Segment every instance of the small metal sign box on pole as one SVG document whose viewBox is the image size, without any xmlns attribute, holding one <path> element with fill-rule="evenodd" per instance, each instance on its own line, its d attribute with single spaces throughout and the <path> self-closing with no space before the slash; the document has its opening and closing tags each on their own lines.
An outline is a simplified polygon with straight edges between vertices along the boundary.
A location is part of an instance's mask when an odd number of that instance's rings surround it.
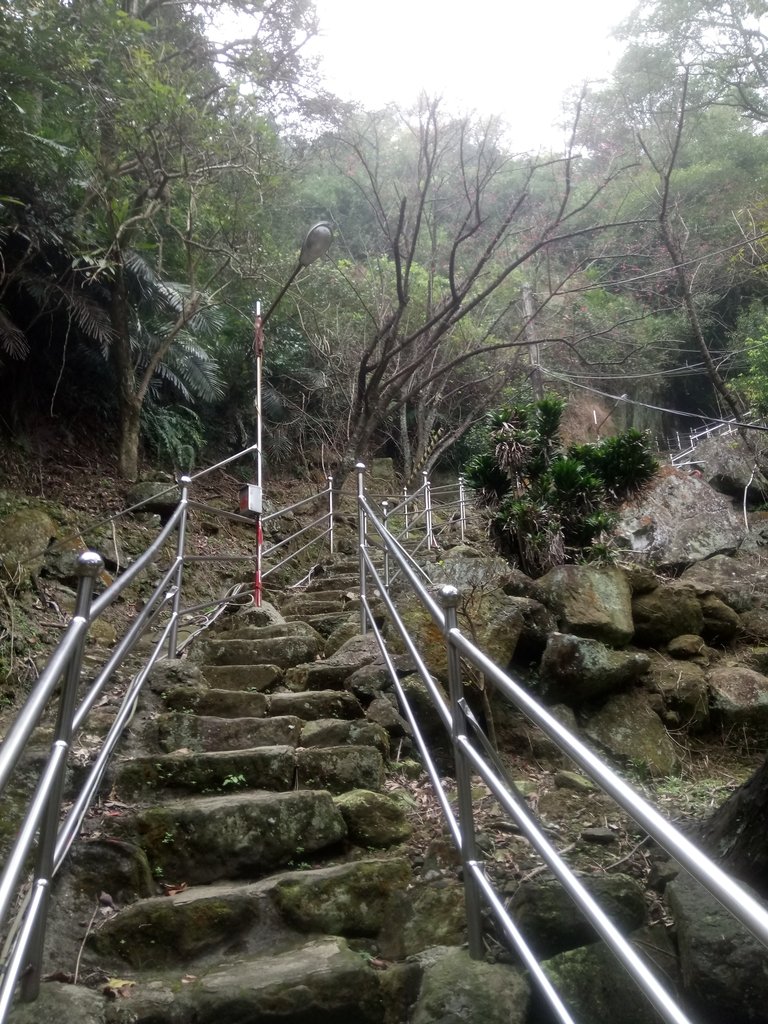
<svg viewBox="0 0 768 1024">
<path fill-rule="evenodd" d="M 256 516 L 261 515 L 263 510 L 262 505 L 262 487 L 257 484 L 246 484 L 241 486 L 239 493 L 239 509 L 242 514 L 251 514 Z"/>
</svg>

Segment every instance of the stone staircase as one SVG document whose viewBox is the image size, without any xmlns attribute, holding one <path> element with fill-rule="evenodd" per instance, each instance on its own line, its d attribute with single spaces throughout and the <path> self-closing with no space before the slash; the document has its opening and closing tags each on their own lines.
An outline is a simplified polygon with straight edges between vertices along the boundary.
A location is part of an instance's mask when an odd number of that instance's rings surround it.
<svg viewBox="0 0 768 1024">
<path fill-rule="evenodd" d="M 192 658 L 158 664 L 135 715 L 127 746 L 113 767 L 108 796 L 89 820 L 57 889 L 47 945 L 47 965 L 52 977 L 69 981 L 74 960 L 78 985 L 45 983 L 38 1001 L 14 1010 L 13 1022 L 63 1020 L 93 1024 L 252 1024 L 256 1022 L 394 1024 L 407 1020 L 426 967 L 417 961 L 390 962 L 429 947 L 462 942 L 463 898 L 453 861 L 444 872 L 432 870 L 430 893 L 420 887 L 419 858 L 409 857 L 407 800 L 384 790 L 390 755 L 390 733 L 403 733 L 402 722 L 386 692 L 389 681 L 372 636 L 359 636 L 351 566 L 337 562 L 300 594 L 280 598 L 281 613 L 271 606 L 235 614 L 220 632 L 200 644 Z M 414 909 L 422 899 L 434 913 L 431 925 Z"/>
</svg>

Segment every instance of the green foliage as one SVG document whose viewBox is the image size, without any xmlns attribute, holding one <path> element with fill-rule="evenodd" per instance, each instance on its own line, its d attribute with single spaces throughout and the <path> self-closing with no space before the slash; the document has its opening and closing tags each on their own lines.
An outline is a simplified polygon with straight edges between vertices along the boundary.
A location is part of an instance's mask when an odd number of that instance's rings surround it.
<svg viewBox="0 0 768 1024">
<path fill-rule="evenodd" d="M 204 424 L 195 411 L 182 405 L 164 406 L 148 402 L 143 405 L 141 422 L 142 438 L 147 449 L 154 459 L 175 469 L 186 472 L 191 470 L 205 442 Z"/>
<path fill-rule="evenodd" d="M 658 467 L 642 434 L 634 429 L 594 444 L 571 445 L 564 451 L 559 441 L 559 428 L 564 406 L 562 399 L 550 397 L 524 406 L 503 408 L 488 415 L 487 443 L 490 450 L 474 458 L 465 471 L 466 482 L 477 491 L 478 503 L 490 510 L 492 530 L 502 550 L 532 576 L 541 575 L 554 566 L 569 561 L 604 559 L 610 555 L 604 538 L 613 525 L 612 506 L 650 478 Z"/>
</svg>

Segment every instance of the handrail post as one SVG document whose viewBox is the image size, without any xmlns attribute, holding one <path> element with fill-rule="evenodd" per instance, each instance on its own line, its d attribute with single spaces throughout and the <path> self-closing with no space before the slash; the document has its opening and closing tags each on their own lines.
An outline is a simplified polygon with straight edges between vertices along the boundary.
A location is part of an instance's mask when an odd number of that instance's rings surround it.
<svg viewBox="0 0 768 1024">
<path fill-rule="evenodd" d="M 181 596 L 185 550 L 186 529 L 187 521 L 189 488 L 192 482 L 190 476 L 184 475 L 179 478 L 179 484 L 181 489 L 180 502 L 182 509 L 178 527 L 176 559 L 176 568 L 174 582 L 175 589 L 172 607 L 172 619 L 168 639 L 168 658 L 175 658 L 177 649 L 178 624 Z"/>
<path fill-rule="evenodd" d="M 39 898 L 39 910 L 31 932 L 26 959 L 27 964 L 21 983 L 21 1000 L 28 1002 L 35 1000 L 39 992 L 51 879 L 54 867 L 54 857 L 66 772 L 66 757 L 62 757 L 60 768 L 52 782 L 46 809 L 40 830 L 33 888 Z M 78 638 L 66 667 L 60 693 L 57 721 L 52 747 L 70 748 L 73 730 L 73 720 L 76 707 L 83 655 L 87 632 L 85 627 Z M 103 571 L 104 563 L 100 555 L 92 551 L 85 551 L 77 558 L 78 588 L 73 619 L 88 620 L 96 577 Z"/>
<path fill-rule="evenodd" d="M 428 550 L 433 547 L 434 541 L 432 527 L 432 513 L 431 490 L 428 474 L 425 470 L 423 474 L 425 523 L 426 539 L 426 543 Z"/>
<path fill-rule="evenodd" d="M 389 548 L 385 542 L 384 551 L 384 581 L 385 589 L 389 592 L 390 578 L 390 571 Z M 389 501 L 385 499 L 381 502 L 383 525 L 388 532 Z"/>
<path fill-rule="evenodd" d="M 333 555 L 335 551 L 334 522 L 334 511 L 333 476 L 329 474 L 327 478 L 328 486 L 328 533 L 330 554 Z"/>
<path fill-rule="evenodd" d="M 367 526 L 366 515 L 363 505 L 363 501 L 365 494 L 364 475 L 366 467 L 364 463 L 360 462 L 355 467 L 358 479 L 357 493 L 358 497 L 358 537 L 360 588 L 360 597 L 361 601 L 360 616 L 361 633 L 365 635 L 367 631 L 367 619 L 365 601 L 367 596 L 366 579 L 366 564 L 364 554 L 367 543 Z"/>
<path fill-rule="evenodd" d="M 404 527 L 404 536 L 406 540 L 409 539 L 410 518 L 410 514 L 408 494 L 407 486 L 403 488 Z"/>
<path fill-rule="evenodd" d="M 470 766 L 457 741 L 459 736 L 466 737 L 467 731 L 466 717 L 462 706 L 463 690 L 459 652 L 451 642 L 450 631 L 457 628 L 457 609 L 459 598 L 458 590 L 453 585 L 443 585 L 438 593 L 445 618 L 445 636 L 447 652 L 449 695 L 450 701 L 459 822 L 461 838 L 461 854 L 469 953 L 473 959 L 481 959 L 484 955 L 482 932 L 480 892 L 469 863 L 478 861 L 475 836 Z"/>
<path fill-rule="evenodd" d="M 465 542 L 466 518 L 466 509 L 465 488 L 464 477 L 460 474 L 458 478 L 459 499 L 460 533 L 460 540 L 463 545 Z"/>
</svg>

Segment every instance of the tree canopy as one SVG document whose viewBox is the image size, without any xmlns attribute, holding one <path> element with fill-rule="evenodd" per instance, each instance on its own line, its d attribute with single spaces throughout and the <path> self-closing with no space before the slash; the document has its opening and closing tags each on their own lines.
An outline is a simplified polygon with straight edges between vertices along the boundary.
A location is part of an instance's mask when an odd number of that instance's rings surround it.
<svg viewBox="0 0 768 1024">
<path fill-rule="evenodd" d="M 498 119 L 457 116 L 432 97 L 416 98 L 412 109 L 363 110 L 324 94 L 304 45 L 318 29 L 310 0 L 166 3 L 161 0 L 0 0 L 0 400 L 3 430 L 18 434 L 52 418 L 111 439 L 123 476 L 136 477 L 143 449 L 180 467 L 206 445 L 237 445 L 252 435 L 252 303 L 275 296 L 293 270 L 302 234 L 316 220 L 332 220 L 337 238 L 330 257 L 298 278 L 269 324 L 265 364 L 269 459 L 344 468 L 379 451 L 393 455 L 405 478 L 455 455 L 488 410 L 553 392 L 625 396 L 625 425 L 651 426 L 659 436 L 677 424 L 645 407 L 664 406 L 704 415 L 739 414 L 764 394 L 766 120 L 768 85 L 763 60 L 767 6 L 739 0 L 644 0 L 621 29 L 627 48 L 608 83 L 582 92 L 574 104 L 570 140 L 564 151 L 530 156 L 513 152 Z"/>
</svg>

